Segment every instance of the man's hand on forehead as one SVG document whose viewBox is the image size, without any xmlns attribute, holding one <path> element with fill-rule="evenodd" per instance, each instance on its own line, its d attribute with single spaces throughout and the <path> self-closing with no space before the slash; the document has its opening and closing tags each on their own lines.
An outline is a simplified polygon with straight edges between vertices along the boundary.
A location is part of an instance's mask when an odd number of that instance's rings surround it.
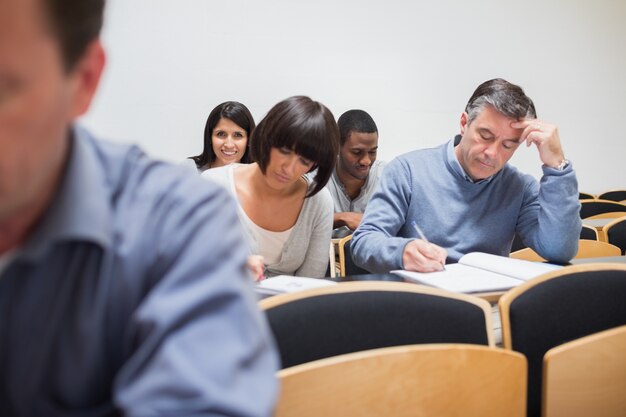
<svg viewBox="0 0 626 417">
<path fill-rule="evenodd" d="M 510 126 L 515 129 L 523 129 L 519 139 L 520 144 L 526 141 L 527 147 L 534 143 L 539 151 L 540 157 L 543 163 L 548 166 L 554 168 L 558 167 L 565 158 L 561 145 L 557 127 L 554 125 L 535 118 L 536 119 L 525 119 L 518 121 L 511 122 Z"/>
</svg>

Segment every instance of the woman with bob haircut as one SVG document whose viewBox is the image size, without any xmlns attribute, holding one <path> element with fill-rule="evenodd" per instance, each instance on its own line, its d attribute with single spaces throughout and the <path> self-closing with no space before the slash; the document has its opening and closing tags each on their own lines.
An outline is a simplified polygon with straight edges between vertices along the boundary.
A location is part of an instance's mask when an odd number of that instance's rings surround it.
<svg viewBox="0 0 626 417">
<path fill-rule="evenodd" d="M 238 201 L 238 214 L 251 249 L 249 265 L 257 277 L 283 275 L 324 277 L 329 261 L 329 249 L 333 220 L 333 203 L 329 191 L 324 188 L 332 173 L 338 152 L 339 132 L 332 113 L 322 104 L 303 96 L 294 96 L 280 102 L 273 107 L 252 133 L 250 148 L 253 163 L 246 165 L 232 165 L 207 171 L 202 174 L 205 178 L 217 181 L 228 189 Z M 306 174 L 315 171 L 312 181 Z"/>
<path fill-rule="evenodd" d="M 249 143 L 248 139 L 255 127 L 254 119 L 246 106 L 236 101 L 228 101 L 218 105 L 212 110 L 207 119 L 204 132 L 204 146 L 202 154 L 187 158 L 194 162 L 197 170 L 202 172 L 208 169 L 228 165 L 232 163 L 250 163 L 248 153 Z"/>
</svg>

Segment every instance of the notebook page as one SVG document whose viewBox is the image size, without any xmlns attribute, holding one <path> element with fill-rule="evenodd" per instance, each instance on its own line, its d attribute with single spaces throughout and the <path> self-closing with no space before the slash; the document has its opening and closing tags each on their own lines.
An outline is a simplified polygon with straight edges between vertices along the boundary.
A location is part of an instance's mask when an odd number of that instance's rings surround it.
<svg viewBox="0 0 626 417">
<path fill-rule="evenodd" d="M 523 281 L 507 276 L 461 264 L 446 265 L 445 271 L 423 273 L 403 270 L 395 270 L 390 272 L 401 276 L 407 281 L 414 282 L 455 292 L 467 293 L 500 291 L 509 289 L 521 284 Z"/>
<path fill-rule="evenodd" d="M 281 275 L 269 278 L 268 278 L 257 283 L 257 292 L 268 294 L 288 293 L 321 287 L 337 285 L 337 283 L 326 279 Z"/>
<path fill-rule="evenodd" d="M 512 277 L 526 281 L 542 274 L 561 268 L 561 266 L 547 263 L 533 262 L 490 254 L 478 252 L 473 252 L 462 256 L 458 263 Z"/>
</svg>

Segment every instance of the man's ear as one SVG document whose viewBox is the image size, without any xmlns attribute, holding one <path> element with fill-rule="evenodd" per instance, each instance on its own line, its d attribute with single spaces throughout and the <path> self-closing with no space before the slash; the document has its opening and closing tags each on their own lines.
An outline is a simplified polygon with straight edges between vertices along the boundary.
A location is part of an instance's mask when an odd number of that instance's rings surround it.
<svg viewBox="0 0 626 417">
<path fill-rule="evenodd" d="M 99 38 L 90 43 L 82 58 L 76 63 L 75 67 L 71 71 L 72 85 L 70 114 L 70 118 L 73 119 L 85 114 L 89 108 L 98 86 L 102 74 L 106 59 L 105 53 Z"/>
<path fill-rule="evenodd" d="M 468 123 L 468 116 L 467 112 L 463 112 L 460 119 L 460 132 L 462 136 L 465 132 L 466 127 L 467 129 Z"/>
</svg>

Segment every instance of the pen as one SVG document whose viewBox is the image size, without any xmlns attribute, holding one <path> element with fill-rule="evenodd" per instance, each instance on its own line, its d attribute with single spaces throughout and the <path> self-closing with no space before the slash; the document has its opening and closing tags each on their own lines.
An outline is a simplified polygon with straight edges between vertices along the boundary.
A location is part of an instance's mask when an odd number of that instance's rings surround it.
<svg viewBox="0 0 626 417">
<path fill-rule="evenodd" d="M 421 229 L 420 229 L 414 219 L 413 221 L 412 219 L 411 223 L 417 233 L 421 239 L 428 243 L 430 243 L 426 237 L 425 236 Z"/>
<path fill-rule="evenodd" d="M 416 220 L 412 220 L 411 223 L 413 227 L 417 233 L 421 240 L 425 241 L 426 243 L 430 243 L 428 239 L 426 238 L 424 234 L 415 221 Z M 445 265 L 442 261 L 442 270 L 445 270 Z"/>
</svg>

